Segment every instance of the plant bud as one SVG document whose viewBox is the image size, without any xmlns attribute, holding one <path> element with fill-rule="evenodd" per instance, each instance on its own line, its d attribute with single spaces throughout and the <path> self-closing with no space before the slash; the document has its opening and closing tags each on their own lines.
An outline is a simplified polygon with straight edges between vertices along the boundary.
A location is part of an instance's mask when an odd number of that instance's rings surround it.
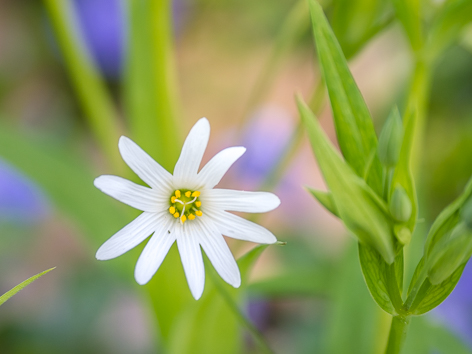
<svg viewBox="0 0 472 354">
<path fill-rule="evenodd" d="M 431 264 L 428 275 L 432 284 L 436 285 L 441 283 L 447 279 L 462 265 L 470 258 L 472 251 L 472 232 L 465 223 L 459 223 L 452 231 L 447 241 L 436 245 L 435 250 L 430 258 Z"/>
<path fill-rule="evenodd" d="M 412 211 L 412 205 L 410 200 L 405 190 L 399 184 L 395 189 L 389 202 L 389 209 L 392 216 L 395 220 L 402 223 L 406 222 L 410 219 Z"/>
<path fill-rule="evenodd" d="M 472 198 L 470 198 L 464 205 L 461 210 L 460 214 L 463 221 L 469 229 L 472 229 Z"/>
<path fill-rule="evenodd" d="M 390 114 L 385 123 L 380 134 L 378 145 L 378 155 L 381 162 L 387 167 L 394 167 L 397 163 L 399 159 L 403 137 L 403 127 L 401 118 L 397 108 L 395 107 Z"/>
</svg>

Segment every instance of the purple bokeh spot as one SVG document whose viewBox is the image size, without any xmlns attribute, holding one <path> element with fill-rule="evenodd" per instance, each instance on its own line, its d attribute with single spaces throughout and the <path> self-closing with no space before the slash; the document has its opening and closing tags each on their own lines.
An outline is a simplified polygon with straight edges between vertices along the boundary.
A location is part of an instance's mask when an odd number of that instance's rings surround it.
<svg viewBox="0 0 472 354">
<path fill-rule="evenodd" d="M 31 224 L 39 221 L 45 217 L 49 211 L 47 200 L 41 191 L 31 181 L 8 165 L 4 161 L 0 160 L 0 223 Z"/>
<path fill-rule="evenodd" d="M 121 0 L 74 0 L 74 4 L 78 22 L 84 39 L 96 63 L 106 76 L 115 78 L 120 76 L 123 65 L 126 42 L 126 35 L 128 28 L 125 11 L 125 3 Z"/>
<path fill-rule="evenodd" d="M 293 124 L 290 116 L 282 109 L 272 106 L 264 106 L 254 113 L 244 131 L 244 138 L 241 144 L 248 149 L 237 165 L 237 172 L 243 185 L 249 188 L 256 188 L 267 176 L 272 170 L 276 163 L 280 158 L 288 142 L 293 131 Z"/>
<path fill-rule="evenodd" d="M 472 348 L 472 262 L 469 262 L 465 268 L 461 278 L 454 290 L 446 300 L 434 310 L 434 314 L 444 322 L 455 332 Z"/>
<path fill-rule="evenodd" d="M 74 8 L 82 36 L 95 62 L 104 75 L 114 79 L 119 78 L 122 72 L 128 46 L 127 41 L 129 34 L 128 14 L 126 12 L 126 5 L 124 0 L 73 0 Z M 173 11 L 174 29 L 176 33 L 179 33 L 185 22 L 188 14 L 188 1 L 182 0 L 173 0 Z"/>
</svg>

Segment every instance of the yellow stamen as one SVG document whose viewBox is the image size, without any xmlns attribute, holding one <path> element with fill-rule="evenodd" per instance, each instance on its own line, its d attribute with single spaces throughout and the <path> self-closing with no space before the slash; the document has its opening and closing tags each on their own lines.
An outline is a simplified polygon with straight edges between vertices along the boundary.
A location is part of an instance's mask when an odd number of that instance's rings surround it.
<svg viewBox="0 0 472 354">
<path fill-rule="evenodd" d="M 171 206 L 169 209 L 170 214 L 174 215 L 176 212 L 176 211 L 175 207 Z"/>
<path fill-rule="evenodd" d="M 173 214 L 174 218 L 178 218 L 179 217 L 179 213 L 177 212 L 176 212 Z"/>
<path fill-rule="evenodd" d="M 191 191 L 187 191 L 185 194 L 185 195 L 188 199 L 191 195 Z"/>
<path fill-rule="evenodd" d="M 173 196 L 171 198 L 171 203 L 175 203 L 176 198 L 177 197 Z"/>
<path fill-rule="evenodd" d="M 194 213 L 198 216 L 201 217 L 203 213 L 201 212 L 203 211 L 198 210 Z"/>
<path fill-rule="evenodd" d="M 175 193 L 176 198 L 180 198 L 181 197 L 181 193 L 180 190 L 176 190 Z"/>
<path fill-rule="evenodd" d="M 196 201 L 195 204 L 196 207 L 201 207 L 201 203 L 202 204 L 200 201 Z"/>
<path fill-rule="evenodd" d="M 182 225 L 187 219 L 185 215 L 184 214 L 181 218 Z"/>
<path fill-rule="evenodd" d="M 200 196 L 200 192 L 198 191 L 194 191 L 191 195 L 194 197 L 199 197 Z"/>
<path fill-rule="evenodd" d="M 195 215 L 193 214 L 189 214 L 188 219 L 190 220 L 194 220 L 195 219 Z"/>
</svg>

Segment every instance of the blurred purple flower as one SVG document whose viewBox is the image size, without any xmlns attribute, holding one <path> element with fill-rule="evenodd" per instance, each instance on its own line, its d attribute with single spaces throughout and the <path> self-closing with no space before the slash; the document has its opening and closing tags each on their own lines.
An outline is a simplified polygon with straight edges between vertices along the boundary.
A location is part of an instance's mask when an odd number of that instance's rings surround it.
<svg viewBox="0 0 472 354">
<path fill-rule="evenodd" d="M 246 188 L 251 189 L 258 187 L 272 170 L 277 162 L 280 158 L 288 142 L 293 131 L 293 124 L 290 116 L 282 109 L 272 106 L 265 106 L 256 111 L 251 118 L 243 133 L 243 138 L 241 145 L 247 148 L 246 154 L 241 158 L 240 162 L 237 166 L 238 177 Z"/>
<path fill-rule="evenodd" d="M 125 3 L 120 0 L 73 0 L 78 22 L 82 32 L 83 37 L 91 53 L 97 64 L 104 74 L 109 77 L 119 77 L 122 69 L 126 44 L 126 35 L 128 28 L 125 11 Z"/>
<path fill-rule="evenodd" d="M 472 264 L 470 261 L 465 268 L 462 276 L 454 291 L 451 294 L 441 305 L 436 308 L 434 313 L 442 320 L 461 338 L 472 348 Z"/>
<path fill-rule="evenodd" d="M 126 10 L 126 4 L 124 0 L 75 0 L 73 1 L 78 23 L 84 39 L 96 63 L 105 76 L 112 78 L 119 78 L 123 68 L 127 47 L 127 41 L 129 28 Z M 187 13 L 187 0 L 173 0 L 173 12 L 175 28 L 177 33 L 185 21 Z"/>
<path fill-rule="evenodd" d="M 0 223 L 31 224 L 39 221 L 47 215 L 48 209 L 46 198 L 36 186 L 32 182 L 1 160 L 0 161 Z"/>
</svg>

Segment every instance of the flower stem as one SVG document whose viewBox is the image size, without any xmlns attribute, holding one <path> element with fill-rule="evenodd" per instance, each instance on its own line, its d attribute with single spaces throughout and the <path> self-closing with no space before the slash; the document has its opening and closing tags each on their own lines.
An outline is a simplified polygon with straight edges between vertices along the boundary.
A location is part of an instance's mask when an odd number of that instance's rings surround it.
<svg viewBox="0 0 472 354">
<path fill-rule="evenodd" d="M 392 322 L 391 326 L 387 345 L 385 353 L 388 354 L 397 354 L 401 353 L 401 351 L 405 342 L 407 332 L 410 321 L 410 316 L 392 316 Z"/>
<path fill-rule="evenodd" d="M 221 282 L 212 271 L 209 271 L 210 278 L 211 278 L 214 285 L 225 301 L 228 306 L 241 323 L 251 334 L 264 353 L 269 353 L 273 354 L 274 352 L 270 347 L 263 335 L 261 333 L 240 309 L 238 305 L 234 299 L 228 291 L 224 287 Z"/>
</svg>

